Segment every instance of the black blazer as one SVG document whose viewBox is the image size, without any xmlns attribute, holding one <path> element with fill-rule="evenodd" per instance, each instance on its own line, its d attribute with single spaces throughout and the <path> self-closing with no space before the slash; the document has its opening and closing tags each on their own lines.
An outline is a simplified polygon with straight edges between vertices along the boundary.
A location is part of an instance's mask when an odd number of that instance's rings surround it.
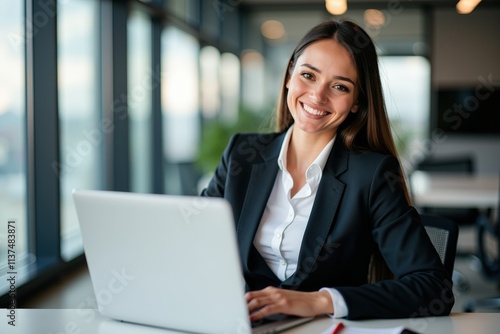
<svg viewBox="0 0 500 334">
<path fill-rule="evenodd" d="M 394 156 L 370 152 L 353 152 L 346 149 L 338 137 L 325 166 L 306 230 L 300 250 L 297 271 L 283 283 L 275 276 L 253 245 L 254 237 L 275 181 L 278 170 L 277 160 L 285 133 L 275 134 L 237 134 L 232 137 L 207 188 L 203 190 L 202 196 L 224 197 L 232 204 L 243 271 L 248 291 L 272 286 L 303 291 L 316 291 L 323 287 L 334 287 L 344 296 L 349 311 L 348 319 L 410 317 L 448 315 L 454 303 L 451 280 L 433 247 L 415 209 L 408 205 L 399 178 L 399 163 Z M 367 284 L 368 268 L 371 255 L 378 248 L 396 279 Z"/>
</svg>

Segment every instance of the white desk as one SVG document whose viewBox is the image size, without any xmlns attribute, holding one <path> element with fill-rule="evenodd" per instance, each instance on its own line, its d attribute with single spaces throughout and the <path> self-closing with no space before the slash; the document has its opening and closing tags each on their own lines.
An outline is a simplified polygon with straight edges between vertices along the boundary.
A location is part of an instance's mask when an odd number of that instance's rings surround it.
<svg viewBox="0 0 500 334">
<path fill-rule="evenodd" d="M 497 208 L 499 201 L 499 179 L 498 175 L 458 175 L 438 173 L 429 173 L 417 171 L 410 176 L 410 184 L 414 205 L 418 207 L 438 207 L 461 208 L 472 207 L 480 209 L 484 209 Z"/>
<path fill-rule="evenodd" d="M 129 334 L 155 334 L 180 333 L 173 331 L 132 324 L 118 322 L 101 317 L 96 310 L 90 309 L 16 309 L 16 327 L 8 325 L 9 318 L 6 317 L 8 310 L 0 308 L 0 333 L 5 334 Z M 352 321 L 342 321 L 347 325 L 376 328 L 404 326 L 420 333 L 431 334 L 447 334 L 451 333 L 462 334 L 498 334 L 500 327 L 500 313 L 456 313 L 446 317 L 438 317 L 403 319 Z M 310 334 L 320 333 L 338 321 L 323 316 L 309 323 L 285 332 L 291 334 L 305 333 Z M 192 315 L 194 322 L 196 316 Z"/>
</svg>

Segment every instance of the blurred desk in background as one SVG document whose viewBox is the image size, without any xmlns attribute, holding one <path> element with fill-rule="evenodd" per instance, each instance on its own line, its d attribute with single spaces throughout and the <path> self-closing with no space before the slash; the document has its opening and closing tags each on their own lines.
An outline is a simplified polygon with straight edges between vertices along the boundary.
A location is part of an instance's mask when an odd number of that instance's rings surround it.
<svg viewBox="0 0 500 334">
<path fill-rule="evenodd" d="M 499 204 L 499 196 L 500 188 L 498 175 L 469 175 L 441 173 L 435 173 L 416 171 L 410 175 L 410 185 L 413 201 L 413 205 L 417 207 L 440 207 L 457 208 L 472 207 L 484 210 L 497 208 Z"/>
</svg>

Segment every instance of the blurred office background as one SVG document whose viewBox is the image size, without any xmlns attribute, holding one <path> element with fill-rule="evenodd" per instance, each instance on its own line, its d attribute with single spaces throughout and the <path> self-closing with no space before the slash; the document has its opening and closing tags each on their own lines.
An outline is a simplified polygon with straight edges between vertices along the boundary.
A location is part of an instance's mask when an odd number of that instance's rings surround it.
<svg viewBox="0 0 500 334">
<path fill-rule="evenodd" d="M 477 173 L 499 173 L 500 164 L 500 1 L 483 0 L 469 13 L 457 13 L 457 0 L 368 1 L 348 0 L 346 12 L 331 15 L 326 9 L 324 0 L 47 0 L 1 1 L 0 13 L 0 278 L 7 272 L 7 221 L 15 221 L 16 284 L 19 306 L 30 305 L 30 297 L 50 283 L 79 271 L 86 278 L 83 248 L 71 195 L 73 189 L 103 189 L 149 193 L 196 194 L 217 163 L 229 136 L 236 131 L 268 131 L 272 129 L 271 118 L 288 57 L 299 38 L 311 27 L 324 20 L 345 18 L 354 20 L 365 28 L 377 43 L 386 101 L 399 151 L 407 172 L 426 157 L 465 154 L 473 156 Z M 6 305 L 9 287 L 3 278 L 0 282 L 1 307 Z"/>
</svg>

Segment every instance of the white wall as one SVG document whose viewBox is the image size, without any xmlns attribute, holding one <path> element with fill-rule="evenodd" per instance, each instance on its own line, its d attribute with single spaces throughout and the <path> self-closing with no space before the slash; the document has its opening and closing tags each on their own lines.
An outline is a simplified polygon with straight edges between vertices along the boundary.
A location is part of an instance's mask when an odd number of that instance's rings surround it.
<svg viewBox="0 0 500 334">
<path fill-rule="evenodd" d="M 447 86 L 474 85 L 479 83 L 478 78 L 481 76 L 486 77 L 491 74 L 500 86 L 500 9 L 489 8 L 485 9 L 478 8 L 469 15 L 461 15 L 450 9 L 435 9 L 433 20 L 434 31 L 432 45 L 433 85 L 442 87 Z"/>
</svg>

